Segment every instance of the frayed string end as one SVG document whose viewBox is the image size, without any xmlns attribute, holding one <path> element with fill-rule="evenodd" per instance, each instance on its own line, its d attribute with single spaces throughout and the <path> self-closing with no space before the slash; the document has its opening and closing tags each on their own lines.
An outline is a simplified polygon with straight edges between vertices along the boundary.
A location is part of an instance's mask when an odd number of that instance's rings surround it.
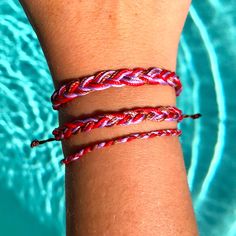
<svg viewBox="0 0 236 236">
<path fill-rule="evenodd" d="M 30 147 L 31 145 L 31 148 L 38 146 L 47 142 L 51 142 L 57 140 L 54 138 L 50 138 L 46 140 L 40 140 L 42 141 L 36 140 L 34 140 L 32 141 Z"/>
</svg>

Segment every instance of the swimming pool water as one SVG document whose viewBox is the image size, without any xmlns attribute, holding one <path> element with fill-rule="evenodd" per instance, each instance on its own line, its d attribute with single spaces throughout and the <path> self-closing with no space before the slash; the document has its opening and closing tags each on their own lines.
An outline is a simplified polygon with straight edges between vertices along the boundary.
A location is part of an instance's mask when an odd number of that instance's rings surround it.
<svg viewBox="0 0 236 236">
<path fill-rule="evenodd" d="M 50 96 L 53 91 L 53 86 L 45 59 L 35 34 L 18 2 L 14 0 L 1 0 L 0 5 L 0 132 L 0 234 L 6 236 L 18 235 L 65 235 L 64 174 L 64 168 L 60 166 L 59 161 L 62 157 L 61 144 L 50 143 L 38 149 L 29 149 L 30 140 L 36 137 L 46 137 L 45 133 L 54 128 L 57 124 L 56 112 L 51 111 Z M 184 89 L 182 94 L 178 99 L 178 105 L 185 113 L 200 112 L 204 114 L 202 118 L 193 122 L 186 120 L 180 125 L 184 133 L 181 137 L 189 183 L 198 224 L 200 235 L 205 236 L 236 236 L 236 230 L 236 138 L 236 101 L 235 96 L 236 76 L 236 50 L 235 46 L 236 30 L 236 8 L 234 0 L 215 0 L 201 1 L 193 0 L 181 39 L 179 49 L 177 73 L 181 76 Z"/>
</svg>

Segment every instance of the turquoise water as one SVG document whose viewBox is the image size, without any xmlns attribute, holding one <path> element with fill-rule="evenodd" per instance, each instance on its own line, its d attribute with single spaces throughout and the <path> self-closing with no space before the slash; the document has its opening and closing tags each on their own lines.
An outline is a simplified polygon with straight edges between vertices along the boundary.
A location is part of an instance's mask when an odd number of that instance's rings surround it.
<svg viewBox="0 0 236 236">
<path fill-rule="evenodd" d="M 0 0 L 0 7 L 0 142 L 0 235 L 6 236 L 21 235 L 32 235 L 59 236 L 65 234 L 64 176 L 64 168 L 59 165 L 59 161 L 62 157 L 61 144 L 50 143 L 38 149 L 29 149 L 30 140 L 36 137 L 45 137 L 45 131 L 52 130 L 57 124 L 56 113 L 51 110 L 50 98 L 53 88 L 46 62 L 37 39 L 17 0 Z M 236 49 L 234 45 L 236 36 L 236 9 L 234 0 L 216 0 L 200 1 L 194 0 L 186 23 L 179 48 L 178 65 L 177 71 L 181 78 L 184 88 L 183 92 L 178 99 L 178 106 L 187 113 L 201 112 L 204 117 L 194 122 L 186 120 L 180 125 L 183 131 L 181 139 L 183 147 L 188 178 L 199 229 L 202 236 L 236 236 L 236 146 L 235 142 L 236 126 L 234 119 L 236 115 L 236 103 L 234 87 L 236 83 Z"/>
</svg>

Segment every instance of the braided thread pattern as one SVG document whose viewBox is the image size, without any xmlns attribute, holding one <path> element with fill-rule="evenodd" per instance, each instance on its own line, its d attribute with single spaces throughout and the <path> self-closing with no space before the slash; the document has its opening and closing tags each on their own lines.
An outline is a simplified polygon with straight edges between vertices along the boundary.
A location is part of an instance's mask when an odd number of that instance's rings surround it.
<svg viewBox="0 0 236 236">
<path fill-rule="evenodd" d="M 94 150 L 95 149 L 99 149 L 101 148 L 110 146 L 114 144 L 129 142 L 136 139 L 145 139 L 152 138 L 158 136 L 180 136 L 182 132 L 180 131 L 182 130 L 174 129 L 168 129 L 164 130 L 156 130 L 148 132 L 136 133 L 135 133 L 125 136 L 120 137 L 114 140 L 112 139 L 101 142 L 95 143 L 97 144 L 90 145 L 84 148 L 80 149 L 78 153 L 74 154 L 71 155 L 66 158 L 62 159 L 61 162 L 63 164 L 68 164 L 79 159 L 80 158 L 84 155 Z"/>
<path fill-rule="evenodd" d="M 57 110 L 64 104 L 80 96 L 83 96 L 93 91 L 103 90 L 112 87 L 122 87 L 126 85 L 135 86 L 140 86 L 145 84 L 168 85 L 174 88 L 178 97 L 182 90 L 182 86 L 178 76 L 173 72 L 163 69 L 155 67 L 147 69 L 139 68 L 129 69 L 107 70 L 98 72 L 94 75 L 75 80 L 68 82 L 55 91 L 51 97 L 53 108 Z M 47 142 L 69 138 L 70 136 L 79 132 L 87 132 L 93 129 L 98 128 L 109 127 L 117 125 L 121 125 L 125 126 L 139 123 L 145 120 L 160 121 L 180 121 L 188 117 L 194 119 L 199 118 L 202 114 L 183 115 L 181 110 L 172 106 L 160 106 L 156 107 L 149 107 L 139 108 L 99 115 L 82 119 L 78 119 L 63 125 L 53 130 L 54 138 L 39 141 L 37 140 L 32 141 L 31 148 Z M 136 139 L 146 139 L 158 136 L 177 136 L 181 135 L 181 130 L 175 129 L 160 129 L 162 130 L 157 130 L 139 133 L 135 133 L 119 137 L 116 139 L 112 139 L 85 146 L 87 147 L 82 148 L 76 153 L 69 156 L 60 161 L 62 163 L 67 164 L 80 158 L 87 153 L 97 149 L 110 146 L 119 143 L 129 142 Z"/>
<path fill-rule="evenodd" d="M 146 69 L 137 67 L 139 68 L 129 69 L 126 68 L 115 70 L 106 70 L 98 72 L 94 75 L 88 76 L 68 82 L 55 91 L 51 97 L 51 100 L 53 105 L 53 109 L 57 110 L 64 104 L 80 96 L 83 96 L 93 91 L 97 91 L 106 89 L 112 87 L 122 87 L 127 85 L 132 86 L 140 86 L 145 84 L 158 85 L 168 85 L 174 88 L 177 96 L 181 93 L 182 89 L 182 85 L 176 73 L 164 69 L 153 67 Z"/>
<path fill-rule="evenodd" d="M 181 121 L 183 118 L 182 111 L 175 107 L 171 106 L 167 106 L 163 107 L 159 106 L 154 108 L 152 107 L 140 108 L 128 110 L 121 112 L 116 112 L 108 114 L 104 114 L 84 119 L 78 120 L 68 123 L 66 123 L 62 126 L 58 128 L 54 129 L 53 134 L 56 140 L 60 140 L 69 138 L 70 136 L 75 134 L 79 132 L 87 132 L 93 129 L 98 128 L 109 127 L 117 125 L 125 126 L 140 123 L 145 120 L 158 121 Z"/>
</svg>

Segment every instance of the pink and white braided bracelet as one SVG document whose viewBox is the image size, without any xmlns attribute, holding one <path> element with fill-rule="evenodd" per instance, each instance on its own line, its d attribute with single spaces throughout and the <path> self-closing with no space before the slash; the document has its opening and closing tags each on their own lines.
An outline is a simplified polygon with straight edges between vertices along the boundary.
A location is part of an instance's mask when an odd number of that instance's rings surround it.
<svg viewBox="0 0 236 236">
<path fill-rule="evenodd" d="M 128 69 L 106 70 L 95 73 L 95 75 L 88 76 L 70 81 L 63 85 L 57 90 L 53 94 L 51 98 L 52 103 L 55 110 L 57 110 L 64 104 L 80 96 L 83 96 L 91 92 L 96 91 L 103 90 L 112 87 L 122 87 L 127 85 L 132 86 L 140 86 L 145 84 L 158 85 L 168 85 L 175 88 L 177 97 L 181 93 L 182 85 L 178 77 L 175 73 L 161 68 L 152 67 L 148 69 L 140 68 Z"/>
</svg>

